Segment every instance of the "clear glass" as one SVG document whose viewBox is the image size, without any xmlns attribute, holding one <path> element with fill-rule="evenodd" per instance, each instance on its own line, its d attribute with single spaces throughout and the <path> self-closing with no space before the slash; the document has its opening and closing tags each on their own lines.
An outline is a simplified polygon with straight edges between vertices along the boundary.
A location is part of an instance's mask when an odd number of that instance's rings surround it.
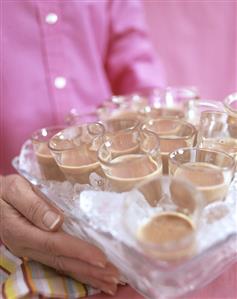
<svg viewBox="0 0 237 299">
<path fill-rule="evenodd" d="M 197 144 L 199 148 L 209 148 L 223 151 L 231 155 L 237 163 L 237 116 L 231 116 L 224 112 L 210 111 L 206 111 L 201 114 L 200 127 L 197 140 Z"/>
<path fill-rule="evenodd" d="M 117 133 L 121 131 L 128 131 L 136 129 L 139 129 L 140 123 L 138 120 L 134 119 L 124 119 L 121 118 L 117 119 L 110 119 L 103 121 L 102 122 L 102 123 L 105 128 L 105 132 L 108 137 L 111 134 Z"/>
<path fill-rule="evenodd" d="M 97 113 L 101 121 L 113 118 L 138 119 L 142 119 L 143 117 L 142 112 L 145 108 L 145 107 L 149 105 L 149 100 L 150 92 L 149 90 L 141 92 L 127 95 L 120 95 L 114 96 L 110 99 L 105 101 L 101 106 L 97 108 Z"/>
<path fill-rule="evenodd" d="M 194 126 L 182 120 L 175 119 L 171 118 L 162 118 L 158 119 L 154 119 L 146 121 L 141 128 L 149 130 L 157 134 L 159 138 L 160 142 L 160 147 L 162 159 L 163 167 L 163 174 L 168 174 L 168 157 L 169 153 L 179 148 L 184 147 L 188 147 L 193 146 L 196 138 L 196 130 Z"/>
<path fill-rule="evenodd" d="M 227 112 L 227 113 L 231 114 L 236 117 L 237 117 L 237 92 L 236 92 L 234 93 L 233 93 L 227 96 L 224 101 L 224 106 Z"/>
<path fill-rule="evenodd" d="M 201 113 L 208 110 L 215 111 L 224 111 L 224 107 L 222 103 L 218 101 L 205 99 L 201 99 L 199 100 L 190 100 L 186 102 L 185 107 L 186 120 L 192 124 L 193 124 L 198 130 L 200 121 Z"/>
<path fill-rule="evenodd" d="M 100 121 L 99 118 L 98 114 L 95 112 L 86 113 L 82 114 L 79 114 L 77 110 L 73 109 L 72 109 L 69 114 L 65 117 L 65 121 L 68 126 L 82 125 L 85 124 L 98 122 Z"/>
<path fill-rule="evenodd" d="M 67 233 L 86 240 L 92 244 L 98 245 L 109 259 L 126 279 L 130 286 L 136 289 L 144 296 L 151 299 L 163 298 L 189 298 L 188 293 L 204 287 L 216 278 L 237 261 L 236 250 L 237 233 L 236 216 L 237 178 L 231 184 L 226 200 L 222 202 L 216 202 L 206 207 L 200 217 L 201 224 L 198 229 L 198 234 L 195 239 L 196 243 L 196 253 L 193 258 L 184 260 L 180 263 L 170 263 L 149 257 L 143 253 L 143 249 L 132 242 L 132 238 L 124 225 L 125 215 L 123 205 L 127 193 L 116 194 L 108 192 L 99 192 L 89 191 L 90 194 L 83 192 L 82 197 L 80 191 L 85 190 L 85 186 L 71 189 L 71 184 L 62 184 L 53 182 L 49 184 L 40 180 L 36 165 L 36 161 L 31 142 L 27 141 L 23 146 L 19 156 L 14 158 L 13 165 L 18 172 L 37 188 L 54 204 L 63 211 L 65 216 L 64 229 Z M 132 201 L 129 210 L 135 217 L 139 214 L 148 211 L 149 204 L 143 201 L 141 205 L 138 201 Z M 222 218 L 223 212 L 230 211 Z M 88 189 L 92 189 L 89 185 Z"/>
<path fill-rule="evenodd" d="M 234 135 L 234 138 L 237 138 L 237 92 L 231 94 L 224 100 L 224 104 L 225 110 L 228 114 L 228 122 L 230 128 L 231 126 L 232 135 Z"/>
<path fill-rule="evenodd" d="M 49 127 L 40 129 L 33 133 L 31 138 L 33 145 L 34 150 L 40 170 L 41 174 L 44 179 L 49 180 L 64 181 L 65 177 L 58 166 L 53 157 L 48 146 L 48 141 L 49 143 L 50 138 L 60 131 L 66 127 L 64 126 L 56 126 L 52 127 Z"/>
<path fill-rule="evenodd" d="M 89 176 L 93 171 L 99 175 L 103 175 L 100 166 L 99 162 L 97 158 L 97 152 L 100 145 L 101 145 L 104 132 L 105 131 L 103 125 L 99 123 L 89 123 L 91 124 L 86 124 L 67 128 L 58 133 L 51 138 L 49 143 L 49 147 L 53 156 L 62 172 L 63 172 L 68 181 L 73 183 L 88 184 L 89 182 Z"/>
<path fill-rule="evenodd" d="M 233 158 L 223 152 L 209 149 L 183 148 L 184 149 L 179 149 L 173 152 L 169 155 L 169 173 L 175 177 L 183 178 L 188 180 L 196 186 L 202 193 L 206 204 L 212 203 L 212 202 L 224 200 L 227 194 L 230 185 L 234 176 L 235 162 Z"/>
<path fill-rule="evenodd" d="M 145 130 L 141 132 L 138 128 L 133 130 L 129 130 L 121 131 L 113 135 L 107 136 L 106 140 L 99 149 L 98 153 L 98 157 L 105 175 L 108 179 L 112 190 L 117 192 L 121 192 L 129 190 L 136 184 L 147 178 L 162 174 L 162 166 L 160 154 L 159 142 L 157 136 L 153 133 Z"/>
<path fill-rule="evenodd" d="M 196 87 L 184 87 L 178 86 L 180 87 L 171 86 L 173 87 L 168 87 L 161 92 L 157 95 L 153 97 L 152 102 L 152 107 L 147 109 L 146 114 L 149 118 L 158 118 L 162 116 L 175 118 L 180 119 L 185 119 L 185 106 L 188 101 L 191 100 L 195 101 L 199 99 L 199 94 Z"/>
<path fill-rule="evenodd" d="M 113 134 L 119 132 L 119 131 L 128 130 L 134 129 L 139 127 L 140 123 L 138 120 L 134 119 L 113 118 L 101 121 L 98 121 L 98 115 L 95 113 L 91 113 L 89 114 L 81 115 L 77 115 L 71 116 L 70 121 L 70 125 L 79 125 L 90 122 L 98 122 L 102 124 L 104 126 L 106 135 L 107 134 Z"/>
<path fill-rule="evenodd" d="M 200 216 L 203 206 L 203 202 L 201 194 L 198 190 L 187 181 L 165 176 L 163 177 L 157 177 L 146 181 L 136 186 L 133 191 L 128 193 L 124 209 L 124 223 L 130 233 L 144 254 L 149 256 L 154 259 L 169 261 L 175 261 L 189 257 L 195 254 L 195 242 L 196 232 L 199 222 Z M 140 213 L 134 211 L 133 200 L 147 201 L 150 205 L 149 213 Z"/>
</svg>

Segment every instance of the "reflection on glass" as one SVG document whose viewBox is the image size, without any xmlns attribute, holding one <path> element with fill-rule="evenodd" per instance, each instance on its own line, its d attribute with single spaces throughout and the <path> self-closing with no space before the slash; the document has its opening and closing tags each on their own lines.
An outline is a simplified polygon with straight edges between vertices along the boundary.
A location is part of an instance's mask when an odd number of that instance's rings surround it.
<svg viewBox="0 0 237 299">
<path fill-rule="evenodd" d="M 160 157 L 159 144 L 157 136 L 151 132 L 143 131 L 142 132 L 138 129 L 133 130 L 121 131 L 116 134 L 107 137 L 106 140 L 100 148 L 98 154 L 99 160 L 106 176 L 109 180 L 113 191 L 121 192 L 129 190 L 137 183 L 147 178 L 162 174 L 162 165 Z"/>
<path fill-rule="evenodd" d="M 151 179 L 137 185 L 135 189 L 127 194 L 124 210 L 124 223 L 128 231 L 145 254 L 150 256 L 151 258 L 169 261 L 175 261 L 192 256 L 195 252 L 195 245 L 196 231 L 203 206 L 202 196 L 191 184 L 186 181 L 170 177 L 160 177 Z M 152 204 L 148 210 L 146 208 L 144 213 L 134 211 L 133 200 L 146 200 L 149 204 L 152 189 L 152 196 L 156 198 L 156 202 Z"/>
<path fill-rule="evenodd" d="M 58 165 L 65 176 L 69 181 L 75 183 L 77 182 L 83 184 L 89 183 L 89 177 L 90 173 L 95 172 L 100 175 L 103 175 L 97 157 L 97 151 L 99 147 L 102 142 L 102 137 L 104 133 L 104 128 L 102 124 L 96 123 L 91 123 L 78 126 L 70 127 L 58 133 L 52 137 L 49 143 L 50 149 Z"/>
<path fill-rule="evenodd" d="M 179 178 L 183 178 L 188 180 L 196 186 L 203 194 L 206 204 L 216 201 L 219 201 L 224 199 L 227 193 L 230 184 L 233 178 L 235 167 L 235 162 L 233 158 L 225 153 L 220 151 L 216 151 L 208 149 L 203 149 L 185 148 L 172 152 L 169 156 L 169 166 L 170 174 L 174 176 Z"/>
<path fill-rule="evenodd" d="M 144 123 L 143 128 L 151 131 L 155 133 L 159 136 L 161 153 L 163 166 L 163 174 L 168 174 L 168 154 L 178 148 L 185 147 L 189 147 L 194 145 L 196 135 L 196 131 L 195 127 L 188 123 L 182 120 L 175 119 L 169 118 L 161 118 L 154 120 L 150 120 Z"/>
<path fill-rule="evenodd" d="M 211 111 L 206 111 L 202 113 L 200 123 L 200 129 L 198 135 L 198 147 L 203 148 L 209 148 L 223 151 L 229 154 L 234 157 L 235 161 L 237 161 L 237 117 L 232 116 L 230 117 L 227 113 L 223 112 Z"/>
<path fill-rule="evenodd" d="M 43 128 L 37 131 L 32 134 L 32 140 L 33 146 L 39 166 L 42 177 L 47 180 L 52 180 L 61 181 L 65 180 L 65 178 L 63 174 L 60 170 L 51 153 L 48 146 L 48 143 L 51 137 L 64 128 L 66 128 L 62 126 L 57 126 L 59 127 L 53 127 Z"/>
</svg>

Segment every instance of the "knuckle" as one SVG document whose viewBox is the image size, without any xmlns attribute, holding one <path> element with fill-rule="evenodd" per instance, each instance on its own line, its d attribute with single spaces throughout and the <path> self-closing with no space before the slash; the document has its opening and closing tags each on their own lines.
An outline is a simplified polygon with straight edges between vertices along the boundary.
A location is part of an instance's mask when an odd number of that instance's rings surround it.
<svg viewBox="0 0 237 299">
<path fill-rule="evenodd" d="M 5 220 L 3 220 L 1 224 L 1 228 L 0 233 L 1 231 L 0 237 L 1 235 L 1 241 L 2 239 L 3 243 L 7 245 L 9 243 L 9 239 L 10 241 L 12 237 L 12 232 L 10 228 L 7 224 Z"/>
<path fill-rule="evenodd" d="M 3 190 L 3 194 L 7 194 L 6 193 L 10 195 L 13 194 L 15 194 L 18 188 L 19 180 L 19 176 L 17 175 L 9 175 L 6 179 L 6 185 L 7 187 L 3 188 L 6 190 Z"/>
<path fill-rule="evenodd" d="M 24 236 L 19 228 L 19 226 L 17 230 L 14 224 L 15 222 L 15 216 L 12 212 L 11 207 L 1 199 L 0 200 L 1 218 L 0 233 L 0 237 L 4 244 L 9 245 L 12 243 L 18 243 L 22 238 L 23 240 Z"/>
<path fill-rule="evenodd" d="M 24 242 L 24 236 L 25 236 L 23 231 L 19 229 L 16 229 L 10 222 L 5 219 L 4 219 L 1 224 L 0 235 L 2 241 L 5 245 L 10 246 L 12 245 L 13 249 Z"/>
<path fill-rule="evenodd" d="M 9 241 L 12 237 L 12 231 L 11 227 L 12 227 L 8 222 L 8 218 L 6 216 L 4 205 L 1 204 L 1 217 L 0 234 L 0 239 L 1 239 L 3 243 L 7 245 Z M 2 199 L 1 202 L 2 204 Z"/>
<path fill-rule="evenodd" d="M 52 255 L 51 260 L 52 267 L 61 272 L 64 272 L 66 270 L 66 266 L 64 260 L 61 256 L 53 256 Z"/>
<path fill-rule="evenodd" d="M 38 200 L 36 200 L 36 201 L 28 206 L 26 213 L 26 218 L 32 222 L 32 223 L 36 223 L 38 220 L 40 216 L 43 209 L 43 204 Z"/>
<path fill-rule="evenodd" d="M 46 238 L 45 242 L 44 243 L 44 250 L 49 254 L 54 256 L 55 255 L 56 257 L 57 249 L 55 244 L 55 240 L 54 242 L 53 238 Z"/>
</svg>

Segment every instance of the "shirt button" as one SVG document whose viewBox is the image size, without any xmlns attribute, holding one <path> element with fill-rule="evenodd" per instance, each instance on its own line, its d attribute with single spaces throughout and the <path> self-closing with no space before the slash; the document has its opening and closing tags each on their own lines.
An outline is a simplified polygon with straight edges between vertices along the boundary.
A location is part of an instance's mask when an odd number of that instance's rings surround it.
<svg viewBox="0 0 237 299">
<path fill-rule="evenodd" d="M 66 86 L 67 82 L 66 78 L 64 77 L 56 77 L 54 81 L 54 84 L 56 88 L 61 89 L 62 89 Z"/>
<path fill-rule="evenodd" d="M 51 25 L 56 23 L 58 20 L 58 18 L 57 14 L 53 13 L 49 13 L 45 18 L 46 23 L 51 24 Z"/>
</svg>

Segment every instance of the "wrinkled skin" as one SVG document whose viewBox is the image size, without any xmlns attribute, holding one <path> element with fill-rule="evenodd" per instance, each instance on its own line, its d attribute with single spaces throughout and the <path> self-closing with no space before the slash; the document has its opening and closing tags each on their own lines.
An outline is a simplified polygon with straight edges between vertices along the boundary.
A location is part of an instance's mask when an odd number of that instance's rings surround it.
<svg viewBox="0 0 237 299">
<path fill-rule="evenodd" d="M 116 268 L 112 264 L 108 262 L 104 254 L 96 247 L 84 241 L 69 235 L 61 230 L 61 226 L 63 222 L 63 216 L 61 212 L 47 202 L 34 191 L 29 183 L 19 175 L 10 175 L 5 177 L 0 177 L 1 182 L 0 191 L 0 208 L 1 214 L 0 237 L 2 241 L 11 251 L 15 255 L 21 257 L 27 257 L 33 260 L 38 261 L 72 277 L 82 282 L 87 283 L 111 295 L 115 294 L 119 280 L 119 274 Z"/>
</svg>

